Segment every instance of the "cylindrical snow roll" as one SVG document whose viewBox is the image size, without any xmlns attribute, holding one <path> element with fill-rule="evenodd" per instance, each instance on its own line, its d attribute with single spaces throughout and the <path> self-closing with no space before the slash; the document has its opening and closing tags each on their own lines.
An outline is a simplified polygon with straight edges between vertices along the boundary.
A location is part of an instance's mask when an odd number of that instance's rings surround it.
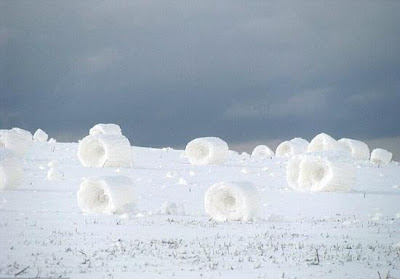
<svg viewBox="0 0 400 279">
<path fill-rule="evenodd" d="M 221 139 L 216 137 L 206 137 L 202 138 L 198 138 L 193 140 L 188 143 L 185 149 L 185 153 L 191 164 L 196 165 L 214 165 L 221 164 L 225 162 L 229 154 L 229 148 L 227 143 Z"/>
<path fill-rule="evenodd" d="M 264 145 L 257 145 L 252 152 L 251 156 L 254 158 L 264 159 L 265 158 L 271 159 L 272 158 L 276 155 L 274 153 L 268 146 Z"/>
<path fill-rule="evenodd" d="M 349 191 L 355 183 L 355 167 L 347 153 L 339 152 L 322 152 L 318 153 L 308 153 L 294 156 L 289 161 L 287 167 L 287 180 L 290 187 L 297 191 L 310 191 L 314 192 L 323 191 Z"/>
<path fill-rule="evenodd" d="M 28 131 L 18 128 L 14 128 L 10 130 L 0 130 L 0 147 L 4 147 L 8 149 L 13 151 L 16 155 L 22 156 L 29 150 L 33 142 L 32 139 L 32 134 Z"/>
<path fill-rule="evenodd" d="M 292 140 L 283 142 L 277 147 L 276 152 L 276 156 L 279 157 L 284 157 L 289 158 L 295 155 L 301 154 L 306 152 L 309 142 L 306 140 L 302 138 L 293 138 Z"/>
<path fill-rule="evenodd" d="M 115 124 L 107 124 L 99 123 L 101 124 L 97 124 L 90 129 L 89 132 L 90 135 L 106 134 L 115 135 L 122 135 L 121 129 L 119 125 Z"/>
<path fill-rule="evenodd" d="M 353 139 L 343 138 L 338 141 L 338 142 L 344 146 L 351 154 L 352 158 L 355 160 L 365 161 L 369 160 L 370 155 L 370 151 L 368 145 L 365 143 L 361 141 L 355 140 Z"/>
<path fill-rule="evenodd" d="M 48 138 L 48 134 L 41 129 L 39 129 L 34 133 L 33 137 L 33 141 L 34 140 L 38 142 L 47 142 Z"/>
<path fill-rule="evenodd" d="M 21 160 L 11 151 L 4 148 L 0 148 L 0 190 L 7 189 L 13 189 L 17 187 L 21 182 L 23 178 L 23 169 Z"/>
<path fill-rule="evenodd" d="M 309 144 L 307 148 L 307 152 L 312 152 L 333 151 L 343 151 L 349 153 L 349 151 L 341 144 L 333 138 L 327 134 L 323 133 L 321 133 L 314 137 Z"/>
<path fill-rule="evenodd" d="M 120 176 L 108 176 L 110 177 L 92 178 L 86 178 L 83 180 L 77 193 L 77 198 L 78 204 L 81 210 L 86 213 L 102 213 L 106 214 L 123 213 L 131 209 L 132 206 L 135 206 L 137 198 L 133 183 L 128 177 Z"/>
<path fill-rule="evenodd" d="M 378 164 L 388 164 L 391 162 L 392 158 L 392 153 L 384 149 L 378 148 L 376 149 L 374 149 L 371 154 L 371 159 L 369 160 L 373 163 Z"/>
<path fill-rule="evenodd" d="M 215 220 L 220 222 L 225 221 L 240 221 L 238 220 L 247 221 L 253 219 L 257 214 L 260 202 L 258 193 L 252 184 L 245 183 L 220 182 L 215 184 L 208 189 L 205 194 L 205 211 Z"/>
<path fill-rule="evenodd" d="M 96 135 L 90 135 L 86 137 L 79 142 L 78 155 L 79 159 L 83 166 L 90 167 L 130 167 L 133 165 L 132 158 L 132 152 L 129 140 L 125 137 L 121 135 L 111 135 L 100 134 Z"/>
</svg>

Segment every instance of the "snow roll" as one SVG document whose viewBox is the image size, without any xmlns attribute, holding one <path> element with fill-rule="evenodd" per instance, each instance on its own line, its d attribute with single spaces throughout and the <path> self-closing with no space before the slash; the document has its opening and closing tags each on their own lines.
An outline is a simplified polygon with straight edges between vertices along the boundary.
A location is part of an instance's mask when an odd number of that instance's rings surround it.
<svg viewBox="0 0 400 279">
<path fill-rule="evenodd" d="M 384 149 L 378 148 L 376 149 L 374 149 L 371 154 L 371 162 L 377 164 L 388 164 L 391 162 L 392 158 L 392 153 Z"/>
<path fill-rule="evenodd" d="M 368 145 L 365 143 L 361 141 L 355 140 L 353 139 L 343 138 L 338 141 L 338 142 L 348 150 L 354 160 L 365 161 L 369 160 L 370 155 L 370 151 Z"/>
<path fill-rule="evenodd" d="M 21 182 L 23 178 L 23 169 L 21 160 L 11 151 L 0 147 L 0 190 L 9 189 L 13 189 L 17 187 Z"/>
<path fill-rule="evenodd" d="M 86 137 L 79 142 L 78 155 L 80 161 L 83 166 L 90 167 L 130 167 L 133 165 L 132 158 L 132 152 L 129 140 L 125 137 L 121 135 L 111 135 L 100 134 L 96 135 L 90 135 Z"/>
<path fill-rule="evenodd" d="M 77 193 L 77 198 L 78 204 L 81 210 L 86 213 L 110 214 L 119 213 L 123 213 L 127 211 L 136 204 L 136 195 L 133 183 L 128 177 L 120 176 L 107 176 L 109 177 L 93 178 L 86 178 L 83 180 Z"/>
<path fill-rule="evenodd" d="M 34 133 L 33 137 L 33 141 L 34 140 L 38 142 L 47 142 L 48 138 L 48 134 L 41 129 L 39 129 Z"/>
<path fill-rule="evenodd" d="M 220 222 L 225 221 L 247 221 L 253 219 L 256 215 L 259 208 L 259 197 L 256 190 L 251 184 L 247 183 L 220 182 L 215 184 L 208 189 L 205 194 L 205 211 L 215 220 Z"/>
<path fill-rule="evenodd" d="M 29 150 L 33 142 L 32 139 L 32 134 L 28 131 L 18 128 L 14 128 L 10 130 L 0 130 L 0 147 L 4 147 L 8 149 L 13 151 L 16 155 L 23 156 Z"/>
<path fill-rule="evenodd" d="M 343 151 L 348 152 L 345 147 L 333 138 L 327 134 L 323 133 L 321 133 L 314 137 L 309 144 L 307 148 L 307 152 L 313 152 L 332 151 Z"/>
<path fill-rule="evenodd" d="M 289 158 L 295 155 L 304 153 L 308 150 L 307 149 L 309 143 L 307 140 L 300 138 L 293 138 L 292 140 L 283 142 L 277 147 L 276 152 L 276 156 L 279 157 L 284 157 Z"/>
<path fill-rule="evenodd" d="M 264 145 L 257 145 L 252 152 L 251 156 L 254 158 L 258 158 L 261 159 L 265 158 L 269 159 L 274 157 L 275 155 L 274 153 L 268 146 Z"/>
<path fill-rule="evenodd" d="M 216 165 L 221 164 L 225 162 L 229 154 L 229 149 L 227 143 L 221 139 L 216 137 L 206 137 L 202 138 L 198 138 L 193 140 L 188 143 L 185 149 L 185 153 L 187 157 L 192 165 Z"/>
<path fill-rule="evenodd" d="M 349 191 L 355 183 L 355 168 L 350 157 L 347 153 L 337 152 L 320 152 L 318 153 L 309 153 L 295 156 L 290 159 L 287 166 L 287 181 L 290 187 L 297 191 L 309 191 L 313 192 L 324 191 Z"/>
<path fill-rule="evenodd" d="M 89 134 L 92 135 L 104 134 L 115 135 L 122 135 L 121 129 L 119 125 L 115 124 L 107 124 L 99 123 L 94 126 L 89 130 Z"/>
</svg>

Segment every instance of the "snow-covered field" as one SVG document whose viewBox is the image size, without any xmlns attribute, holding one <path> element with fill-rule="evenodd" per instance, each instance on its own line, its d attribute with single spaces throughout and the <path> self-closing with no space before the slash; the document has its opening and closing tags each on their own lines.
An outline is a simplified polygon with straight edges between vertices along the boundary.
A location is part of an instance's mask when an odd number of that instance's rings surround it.
<svg viewBox="0 0 400 279">
<path fill-rule="evenodd" d="M 366 162 L 356 164 L 356 186 L 348 193 L 330 192 L 296 192 L 287 186 L 286 175 L 287 158 L 253 159 L 249 155 L 230 152 L 227 163 L 217 166 L 196 166 L 190 164 L 183 151 L 168 148 L 160 149 L 133 147 L 134 168 L 88 168 L 81 166 L 77 156 L 78 144 L 36 142 L 25 157 L 24 164 L 25 175 L 23 183 L 15 190 L 0 191 L 0 277 L 139 278 L 385 278 L 400 278 L 400 165 L 394 162 L 382 167 Z M 90 215 L 82 213 L 77 202 L 77 192 L 83 177 L 96 177 L 106 175 L 123 175 L 132 179 L 139 198 L 134 212 L 121 215 Z M 252 222 L 231 221 L 216 223 L 204 211 L 204 194 L 210 186 L 221 181 L 250 181 L 257 188 L 261 201 L 261 210 L 257 219 Z M 48 163 L 56 159 L 62 179 L 48 180 Z"/>
</svg>

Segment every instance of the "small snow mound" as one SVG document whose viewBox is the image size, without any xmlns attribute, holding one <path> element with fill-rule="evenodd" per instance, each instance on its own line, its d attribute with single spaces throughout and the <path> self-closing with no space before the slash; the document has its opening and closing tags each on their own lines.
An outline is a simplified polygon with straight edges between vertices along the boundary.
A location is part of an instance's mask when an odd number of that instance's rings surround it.
<svg viewBox="0 0 400 279">
<path fill-rule="evenodd" d="M 220 222 L 225 221 L 240 221 L 238 220 L 247 221 L 252 220 L 256 215 L 259 209 L 260 201 L 255 188 L 250 183 L 241 183 L 221 182 L 215 184 L 208 189 L 205 194 L 205 211 L 215 220 Z"/>
<path fill-rule="evenodd" d="M 185 154 L 191 164 L 196 165 L 214 165 L 223 164 L 226 160 L 230 151 L 226 142 L 219 138 L 213 137 L 205 137 L 203 138 L 198 138 L 193 140 L 188 143 L 185 149 Z"/>
<path fill-rule="evenodd" d="M 179 185 L 188 185 L 188 184 L 187 180 L 181 177 L 180 179 L 179 177 L 178 184 Z"/>
<path fill-rule="evenodd" d="M 277 147 L 276 152 L 276 156 L 278 157 L 285 158 L 289 158 L 295 155 L 305 153 L 309 144 L 310 143 L 306 140 L 302 138 L 293 138 L 292 140 L 283 142 Z"/>
<path fill-rule="evenodd" d="M 53 167 L 49 169 L 47 175 L 47 179 L 50 181 L 59 181 L 64 179 L 64 174 L 56 168 L 53 168 Z"/>
<path fill-rule="evenodd" d="M 351 155 L 354 160 L 365 161 L 369 160 L 370 155 L 370 151 L 368 145 L 365 143 L 361 141 L 355 140 L 353 139 L 343 138 L 338 141 L 338 142 L 348 150 L 351 154 Z"/>
<path fill-rule="evenodd" d="M 56 139 L 52 138 L 49 139 L 51 140 L 47 141 L 51 144 L 56 144 L 57 143 Z"/>
<path fill-rule="evenodd" d="M 119 125 L 115 124 L 107 124 L 99 123 L 92 127 L 89 131 L 89 135 L 107 134 L 110 135 L 122 135 L 121 129 Z"/>
<path fill-rule="evenodd" d="M 371 162 L 375 164 L 388 164 L 391 162 L 392 158 L 392 153 L 384 149 L 378 148 L 376 149 L 374 149 L 371 154 Z"/>
<path fill-rule="evenodd" d="M 355 168 L 349 156 L 344 153 L 339 152 L 335 153 L 329 152 L 324 153 L 309 153 L 292 157 L 289 161 L 287 167 L 287 180 L 290 187 L 298 191 L 310 191 L 314 192 L 323 191 L 349 191 L 355 183 Z"/>
<path fill-rule="evenodd" d="M 17 187 L 21 182 L 23 178 L 23 170 L 21 161 L 13 152 L 6 149 L 0 147 L 0 190 L 9 189 L 13 189 Z"/>
<path fill-rule="evenodd" d="M 37 129 L 33 136 L 33 140 L 37 142 L 47 142 L 48 138 L 48 134 L 41 129 Z"/>
<path fill-rule="evenodd" d="M 175 171 L 170 171 L 166 173 L 166 177 L 169 178 L 174 178 L 179 174 Z"/>
<path fill-rule="evenodd" d="M 309 144 L 307 148 L 307 152 L 312 152 L 333 151 L 343 151 L 349 153 L 349 151 L 341 144 L 333 138 L 327 134 L 323 133 L 321 133 L 314 137 Z"/>
<path fill-rule="evenodd" d="M 32 134 L 28 131 L 18 128 L 13 128 L 10 130 L 0 130 L 0 147 L 3 147 L 13 151 L 16 155 L 23 156 L 30 148 L 33 142 L 32 138 Z"/>
<path fill-rule="evenodd" d="M 180 203 L 178 206 L 175 202 L 165 201 L 161 206 L 159 213 L 165 215 L 184 215 L 185 213 L 184 207 Z"/>
<path fill-rule="evenodd" d="M 82 165 L 86 167 L 130 167 L 133 165 L 132 158 L 132 150 L 128 139 L 121 135 L 116 135 L 99 134 L 95 135 L 89 135 L 80 141 L 78 149 L 78 157 Z"/>
<path fill-rule="evenodd" d="M 121 213 L 125 213 L 130 206 L 134 206 L 137 198 L 132 181 L 128 178 L 123 176 L 107 176 L 109 177 L 95 178 L 85 178 L 80 185 L 80 188 L 77 193 L 78 204 L 82 211 L 86 213 L 102 213 L 106 214 Z"/>
<path fill-rule="evenodd" d="M 252 158 L 263 159 L 270 159 L 274 157 L 275 155 L 274 153 L 268 146 L 264 145 L 259 145 L 255 147 L 251 154 Z"/>
</svg>

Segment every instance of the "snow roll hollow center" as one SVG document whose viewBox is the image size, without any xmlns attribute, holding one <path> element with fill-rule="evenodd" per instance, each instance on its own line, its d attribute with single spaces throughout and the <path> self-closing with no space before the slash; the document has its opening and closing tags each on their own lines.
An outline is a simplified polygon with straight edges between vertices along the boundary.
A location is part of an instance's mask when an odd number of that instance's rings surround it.
<svg viewBox="0 0 400 279">
<path fill-rule="evenodd" d="M 92 141 L 88 141 L 83 149 L 83 155 L 82 157 L 86 164 L 91 165 L 98 165 L 100 161 L 101 162 L 103 163 L 105 162 L 106 152 L 104 147 L 102 143 L 95 139 L 90 140 Z"/>
</svg>

